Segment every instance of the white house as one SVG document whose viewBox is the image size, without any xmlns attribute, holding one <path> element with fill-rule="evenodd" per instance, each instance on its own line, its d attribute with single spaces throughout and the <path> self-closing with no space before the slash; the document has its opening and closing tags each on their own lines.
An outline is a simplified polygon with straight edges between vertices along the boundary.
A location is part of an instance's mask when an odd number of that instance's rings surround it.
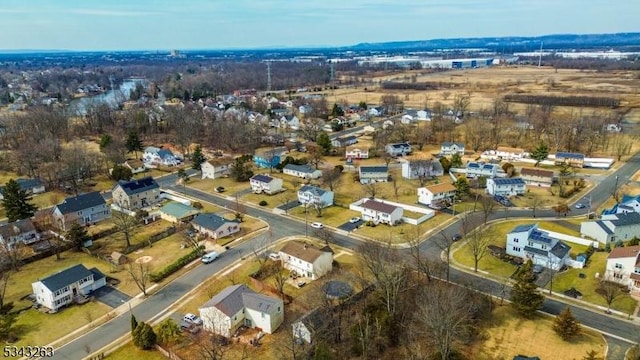
<svg viewBox="0 0 640 360">
<path fill-rule="evenodd" d="M 614 214 L 618 214 L 631 212 L 635 212 L 640 213 L 640 195 L 633 196 L 629 195 L 623 195 L 623 196 L 619 204 L 614 205 L 612 208 L 604 210 L 602 215 Z"/>
<path fill-rule="evenodd" d="M 526 184 L 523 179 L 519 178 L 488 178 L 486 182 L 486 192 L 493 196 L 512 196 L 521 195 L 526 192 Z"/>
<path fill-rule="evenodd" d="M 468 162 L 466 168 L 466 178 L 475 178 L 484 177 L 489 178 L 502 177 L 506 177 L 506 174 L 502 168 L 497 164 L 486 163 L 472 162 Z"/>
<path fill-rule="evenodd" d="M 506 253 L 510 255 L 519 257 L 525 260 L 531 260 L 535 264 L 555 270 L 559 270 L 569 258 L 570 251 L 570 247 L 558 239 L 551 237 L 547 231 L 538 228 L 538 224 L 529 224 L 527 225 L 520 225 L 514 228 L 511 232 L 507 234 Z"/>
<path fill-rule="evenodd" d="M 135 211 L 135 210 L 150 206 L 161 201 L 160 194 L 160 188 L 157 182 L 152 177 L 148 176 L 140 179 L 136 179 L 129 181 L 120 180 L 112 189 L 112 195 L 113 203 L 121 208 Z"/>
<path fill-rule="evenodd" d="M 385 112 L 383 107 L 379 106 L 377 107 L 373 107 L 368 110 L 368 115 L 378 117 L 383 115 L 384 113 Z"/>
<path fill-rule="evenodd" d="M 363 221 L 372 221 L 375 223 L 385 223 L 390 225 L 394 225 L 401 221 L 403 214 L 403 208 L 371 199 L 370 199 L 361 204 L 361 213 Z"/>
<path fill-rule="evenodd" d="M 181 161 L 169 150 L 150 146 L 145 149 L 142 157 L 144 162 L 150 164 L 160 165 L 167 166 L 175 166 L 179 165 Z"/>
<path fill-rule="evenodd" d="M 306 277 L 315 280 L 327 274 L 332 270 L 333 260 L 333 252 L 330 247 L 326 246 L 322 248 L 319 248 L 307 243 L 298 241 L 289 241 L 280 249 L 279 254 L 283 267 L 290 270 L 300 276 Z"/>
<path fill-rule="evenodd" d="M 265 193 L 270 195 L 278 193 L 282 191 L 282 186 L 283 182 L 282 179 L 269 176 L 265 174 L 258 174 L 251 177 L 250 182 L 251 188 L 253 193 Z"/>
<path fill-rule="evenodd" d="M 499 146 L 496 150 L 496 155 L 504 160 L 516 160 L 514 161 L 520 160 L 526 157 L 526 152 L 523 148 L 518 148 Z"/>
<path fill-rule="evenodd" d="M 347 148 L 345 152 L 345 158 L 350 159 L 365 159 L 369 158 L 369 150 L 367 149 L 351 148 Z"/>
<path fill-rule="evenodd" d="M 436 208 L 439 208 L 446 204 L 451 204 L 455 195 L 456 187 L 448 182 L 439 184 L 423 187 L 417 189 L 418 198 L 418 202 L 425 205 Z"/>
<path fill-rule="evenodd" d="M 79 300 L 83 295 L 89 295 L 94 291 L 106 285 L 106 278 L 97 268 L 87 269 L 83 264 L 79 264 L 32 283 L 32 289 L 38 304 L 47 308 L 55 311 L 67 305 Z"/>
<path fill-rule="evenodd" d="M 331 142 L 332 146 L 336 148 L 340 148 L 355 144 L 358 142 L 357 137 L 354 135 L 350 135 L 348 136 L 338 137 L 332 140 Z"/>
<path fill-rule="evenodd" d="M 620 132 L 622 131 L 622 127 L 620 124 L 610 123 L 608 124 L 606 124 L 605 129 L 609 132 Z"/>
<path fill-rule="evenodd" d="M 395 143 L 391 144 L 387 144 L 385 147 L 385 152 L 391 156 L 396 157 L 401 156 L 405 156 L 411 154 L 412 150 L 410 144 L 406 143 Z"/>
<path fill-rule="evenodd" d="M 144 167 L 144 162 L 139 160 L 126 160 L 123 164 L 123 166 L 130 169 L 132 173 L 132 174 L 136 174 L 145 172 L 147 170 L 145 166 Z"/>
<path fill-rule="evenodd" d="M 456 154 L 460 155 L 464 155 L 465 149 L 465 147 L 463 143 L 455 142 L 444 142 L 441 144 L 440 155 L 452 155 Z"/>
<path fill-rule="evenodd" d="M 209 213 L 199 213 L 191 222 L 191 226 L 198 232 L 215 240 L 231 235 L 240 231 L 241 230 L 239 222 L 228 220 L 221 216 Z"/>
<path fill-rule="evenodd" d="M 46 192 L 44 183 L 39 179 L 32 178 L 28 179 L 20 178 L 15 180 L 18 184 L 21 190 L 27 191 L 25 192 L 30 195 L 42 193 Z M 3 192 L 4 188 L 0 188 L 0 200 L 4 199 Z"/>
<path fill-rule="evenodd" d="M 319 307 L 304 315 L 297 320 L 292 325 L 292 332 L 294 339 L 304 341 L 309 344 L 311 344 L 316 333 L 329 323 L 326 320 L 328 315 L 326 310 L 331 310 Z"/>
<path fill-rule="evenodd" d="M 444 175 L 444 170 L 440 162 L 433 159 L 411 158 L 400 159 L 402 177 L 408 179 L 413 179 L 438 177 Z"/>
<path fill-rule="evenodd" d="M 640 294 L 640 246 L 619 247 L 612 250 L 607 259 L 607 263 L 605 273 L 605 279 L 613 281 L 628 287 L 632 294 Z"/>
<path fill-rule="evenodd" d="M 6 249 L 12 249 L 19 243 L 26 245 L 32 244 L 40 240 L 40 236 L 35 227 L 30 219 L 23 219 L 9 223 L 0 225 L 0 243 L 2 243 Z"/>
<path fill-rule="evenodd" d="M 327 207 L 333 205 L 334 199 L 334 193 L 329 190 L 325 190 L 315 186 L 311 185 L 304 185 L 299 189 L 297 194 L 298 200 L 301 204 L 308 204 L 312 206 L 316 206 Z"/>
<path fill-rule="evenodd" d="M 52 213 L 53 222 L 61 230 L 66 231 L 71 227 L 73 223 L 77 223 L 82 226 L 92 224 L 111 217 L 111 212 L 100 192 L 90 192 L 73 197 L 67 198 L 61 203 L 55 206 Z"/>
<path fill-rule="evenodd" d="M 202 179 L 215 179 L 230 175 L 229 174 L 234 160 L 230 157 L 221 157 L 208 160 L 201 164 Z"/>
<path fill-rule="evenodd" d="M 205 330 L 227 337 L 232 336 L 236 329 L 242 325 L 252 328 L 257 328 L 266 333 L 271 334 L 282 324 L 284 317 L 284 305 L 281 299 L 259 294 L 242 284 L 236 284 L 224 289 L 199 308 L 199 312 Z"/>
<path fill-rule="evenodd" d="M 289 128 L 293 130 L 298 130 L 300 126 L 300 122 L 297 116 L 293 115 L 285 115 L 280 118 L 280 127 L 285 128 Z"/>
<path fill-rule="evenodd" d="M 289 163 L 289 164 L 285 165 L 283 169 L 283 173 L 289 175 L 305 179 L 317 179 L 322 175 L 322 171 L 314 168 L 308 165 L 299 165 Z"/>
<path fill-rule="evenodd" d="M 389 175 L 388 171 L 388 167 L 384 165 L 377 166 L 360 166 L 358 170 L 359 174 L 360 184 L 366 184 L 374 182 L 387 182 Z"/>
<path fill-rule="evenodd" d="M 545 170 L 537 168 L 522 168 L 520 172 L 520 177 L 524 180 L 527 185 L 543 187 L 549 187 L 553 184 L 554 172 L 550 170 Z"/>
<path fill-rule="evenodd" d="M 313 111 L 313 107 L 310 105 L 303 105 L 299 106 L 298 110 L 300 114 L 307 114 Z"/>
<path fill-rule="evenodd" d="M 581 223 L 580 232 L 582 236 L 588 237 L 597 240 L 603 244 L 614 243 L 618 241 L 628 241 L 635 237 L 640 238 L 640 214 L 635 212 L 631 212 L 612 215 L 602 215 L 601 219 L 593 221 L 585 221 Z"/>
</svg>

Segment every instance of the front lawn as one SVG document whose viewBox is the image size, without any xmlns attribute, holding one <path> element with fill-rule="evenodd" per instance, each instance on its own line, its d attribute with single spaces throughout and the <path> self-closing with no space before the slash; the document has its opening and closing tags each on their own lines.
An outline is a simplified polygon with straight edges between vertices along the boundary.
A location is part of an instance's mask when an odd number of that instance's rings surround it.
<svg viewBox="0 0 640 360">
<path fill-rule="evenodd" d="M 149 350 L 142 350 L 135 346 L 132 342 L 128 342 L 128 343 L 121 347 L 105 357 L 105 359 L 116 360 L 138 360 L 142 359 L 147 360 L 166 360 L 166 357 L 157 350 L 153 349 Z"/>
<path fill-rule="evenodd" d="M 191 177 L 187 183 L 187 187 L 191 187 L 196 189 L 210 193 L 215 193 L 215 189 L 218 187 L 225 187 L 225 192 L 220 195 L 233 196 L 237 192 L 243 190 L 250 189 L 250 185 L 248 181 L 246 182 L 238 182 L 231 178 L 207 179 L 203 179 L 196 177 Z"/>
</svg>

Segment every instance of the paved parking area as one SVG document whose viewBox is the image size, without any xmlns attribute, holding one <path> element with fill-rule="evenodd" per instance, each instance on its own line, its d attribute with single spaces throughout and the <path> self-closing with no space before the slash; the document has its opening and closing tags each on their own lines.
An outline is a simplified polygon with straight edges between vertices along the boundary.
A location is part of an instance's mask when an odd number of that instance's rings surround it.
<svg viewBox="0 0 640 360">
<path fill-rule="evenodd" d="M 347 222 L 337 227 L 338 229 L 350 232 L 363 225 L 364 225 L 363 221 L 361 220 L 357 221 L 359 222 L 353 223 Z"/>
<path fill-rule="evenodd" d="M 105 286 L 97 290 L 92 293 L 96 300 L 112 308 L 116 308 L 122 305 L 131 299 L 130 296 L 110 286 Z"/>
<path fill-rule="evenodd" d="M 294 208 L 298 206 L 300 206 L 300 204 L 296 199 L 285 204 L 278 206 L 277 208 L 281 210 L 289 210 Z"/>
</svg>

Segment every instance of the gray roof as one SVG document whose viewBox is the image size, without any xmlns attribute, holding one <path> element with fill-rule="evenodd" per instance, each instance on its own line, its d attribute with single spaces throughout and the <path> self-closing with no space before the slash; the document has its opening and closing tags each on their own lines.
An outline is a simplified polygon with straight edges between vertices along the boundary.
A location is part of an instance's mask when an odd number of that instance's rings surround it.
<svg viewBox="0 0 640 360">
<path fill-rule="evenodd" d="M 26 179 L 20 178 L 15 181 L 19 184 L 21 189 L 26 190 L 30 190 L 35 187 L 39 187 L 44 185 L 44 183 L 39 179 L 30 178 Z"/>
<path fill-rule="evenodd" d="M 549 251 L 557 257 L 561 259 L 565 257 L 570 250 L 572 248 L 561 241 L 557 241 L 556 245 Z"/>
<path fill-rule="evenodd" d="M 525 246 L 524 249 L 525 251 L 537 254 L 543 256 L 548 256 L 548 252 L 545 250 L 540 249 L 528 246 Z"/>
<path fill-rule="evenodd" d="M 368 172 L 372 173 L 374 172 L 377 173 L 384 173 L 388 172 L 388 167 L 386 166 L 362 166 L 359 169 L 361 174 L 362 173 Z"/>
<path fill-rule="evenodd" d="M 532 228 L 536 227 L 536 224 L 528 224 L 524 225 L 519 225 L 512 229 L 510 233 L 516 233 L 525 232 L 529 232 Z"/>
<path fill-rule="evenodd" d="M 318 187 L 311 185 L 305 185 L 301 187 L 299 191 L 302 192 L 309 192 L 313 194 L 315 196 L 322 196 L 326 191 Z"/>
<path fill-rule="evenodd" d="M 159 185 L 151 176 L 136 180 L 126 181 L 120 180 L 116 186 L 117 187 L 121 187 L 127 195 L 132 195 L 146 191 L 155 189 L 159 189 Z"/>
<path fill-rule="evenodd" d="M 463 143 L 455 142 L 444 142 L 443 141 L 442 146 L 448 147 L 452 147 L 451 146 L 455 145 L 459 148 L 465 147 Z"/>
<path fill-rule="evenodd" d="M 32 231 L 36 231 L 35 227 L 30 219 L 22 219 L 11 223 L 5 224 L 0 225 L 0 236 L 6 240 L 24 233 L 27 233 Z"/>
<path fill-rule="evenodd" d="M 616 214 L 617 220 L 610 220 L 610 222 L 616 226 L 623 226 L 640 224 L 640 214 L 635 212 L 632 212 L 628 213 Z"/>
<path fill-rule="evenodd" d="M 250 179 L 266 183 L 268 183 L 275 179 L 274 178 L 270 176 L 266 175 L 259 174 L 255 175 Z"/>
<path fill-rule="evenodd" d="M 67 198 L 61 203 L 56 206 L 62 214 L 66 214 L 81 211 L 85 209 L 106 204 L 105 200 L 99 192 L 90 192 L 73 197 Z"/>
<path fill-rule="evenodd" d="M 614 233 L 611 229 L 604 224 L 604 221 L 600 220 L 594 222 L 608 234 L 610 235 Z"/>
<path fill-rule="evenodd" d="M 226 219 L 218 215 L 210 213 L 201 213 L 196 216 L 192 221 L 192 223 L 211 230 L 215 230 L 219 228 L 225 224 L 232 221 Z"/>
<path fill-rule="evenodd" d="M 244 306 L 248 309 L 259 311 L 265 313 L 273 313 L 280 304 L 279 300 L 274 298 L 256 293 L 252 291 L 242 293 L 242 298 Z"/>
<path fill-rule="evenodd" d="M 102 277 L 105 277 L 100 271 L 95 268 L 88 270 L 83 264 L 78 264 L 45 278 L 40 280 L 41 283 L 51 291 L 54 292 L 80 280 L 94 275 L 94 281 L 97 273 Z"/>
<path fill-rule="evenodd" d="M 296 171 L 304 173 L 311 174 L 316 170 L 311 167 L 312 166 L 306 165 L 286 164 L 288 165 L 285 165 L 284 169 L 289 170 Z"/>
<path fill-rule="evenodd" d="M 585 156 L 584 154 L 578 153 L 561 152 L 557 152 L 556 154 L 556 158 L 577 159 L 584 160 Z"/>
<path fill-rule="evenodd" d="M 203 305 L 200 309 L 212 307 L 216 307 L 221 312 L 228 316 L 232 316 L 236 314 L 245 307 L 254 310 L 267 313 L 272 313 L 274 308 L 276 308 L 280 303 L 280 300 L 259 294 L 249 288 L 243 284 L 239 284 L 228 287 L 224 289 Z"/>
</svg>

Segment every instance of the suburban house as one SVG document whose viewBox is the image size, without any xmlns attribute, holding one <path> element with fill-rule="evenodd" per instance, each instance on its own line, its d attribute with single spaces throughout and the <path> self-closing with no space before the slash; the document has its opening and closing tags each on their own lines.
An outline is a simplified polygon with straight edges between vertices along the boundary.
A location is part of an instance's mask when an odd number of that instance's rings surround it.
<svg viewBox="0 0 640 360">
<path fill-rule="evenodd" d="M 292 332 L 294 339 L 305 342 L 309 344 L 313 344 L 313 339 L 319 331 L 327 325 L 326 319 L 328 315 L 323 307 L 318 307 L 302 316 L 292 324 Z"/>
<path fill-rule="evenodd" d="M 73 197 L 67 198 L 61 203 L 56 205 L 53 209 L 52 214 L 53 223 L 60 229 L 64 231 L 69 230 L 73 223 L 78 223 L 82 226 L 90 225 L 105 219 L 110 218 L 111 214 L 110 210 L 100 192 L 90 192 Z"/>
<path fill-rule="evenodd" d="M 618 214 L 633 212 L 640 213 L 640 195 L 633 196 L 629 195 L 623 195 L 623 196 L 619 203 L 613 206 L 612 208 L 604 210 L 602 213 L 603 215 Z"/>
<path fill-rule="evenodd" d="M 457 154 L 463 156 L 465 151 L 465 148 L 463 143 L 455 142 L 444 142 L 441 144 L 440 155 L 441 155 L 445 156 Z"/>
<path fill-rule="evenodd" d="M 160 195 L 160 188 L 158 184 L 151 176 L 143 178 L 129 181 L 119 180 L 112 190 L 113 203 L 123 209 L 134 211 L 157 203 L 161 200 Z"/>
<path fill-rule="evenodd" d="M 280 127 L 283 128 L 289 128 L 293 130 L 298 130 L 300 126 L 300 122 L 297 116 L 293 115 L 285 115 L 280 118 Z"/>
<path fill-rule="evenodd" d="M 418 121 L 431 121 L 431 115 L 430 111 L 426 110 L 421 110 L 407 109 L 405 114 L 402 116 L 401 121 L 402 123 L 407 124 L 412 123 Z"/>
<path fill-rule="evenodd" d="M 403 215 L 403 208 L 371 199 L 370 199 L 361 204 L 361 213 L 363 221 L 372 221 L 375 223 L 385 223 L 390 225 L 394 225 L 400 221 Z"/>
<path fill-rule="evenodd" d="M 181 161 L 169 150 L 150 146 L 145 149 L 142 156 L 144 163 L 156 165 L 171 166 L 175 166 L 179 165 Z"/>
<path fill-rule="evenodd" d="M 192 227 L 198 232 L 216 240 L 236 233 L 240 231 L 240 224 L 237 222 L 228 220 L 218 215 L 210 213 L 199 213 L 191 222 Z"/>
<path fill-rule="evenodd" d="M 253 155 L 253 161 L 256 166 L 260 168 L 273 168 L 280 164 L 281 160 L 279 155 L 275 154 L 273 150 L 269 150 L 265 151 L 259 152 Z"/>
<path fill-rule="evenodd" d="M 354 148 L 347 148 L 345 152 L 345 158 L 350 159 L 365 159 L 369 158 L 369 150 L 367 149 L 361 149 L 353 147 Z"/>
<path fill-rule="evenodd" d="M 520 178 L 488 178 L 486 181 L 486 192 L 493 196 L 510 196 L 523 195 L 526 191 L 526 184 L 524 180 Z"/>
<path fill-rule="evenodd" d="M 106 285 L 106 278 L 97 268 L 87 269 L 83 264 L 78 264 L 42 279 L 32 283 L 32 289 L 38 304 L 54 311 L 74 302 L 82 301 L 83 297 Z"/>
<path fill-rule="evenodd" d="M 557 152 L 555 156 L 555 165 L 566 164 L 571 166 L 580 168 L 584 167 L 585 158 L 584 154 L 578 153 L 561 152 Z"/>
<path fill-rule="evenodd" d="M 148 169 L 144 166 L 144 162 L 140 160 L 126 160 L 123 164 L 123 166 L 129 169 L 130 169 L 132 174 L 136 174 L 144 172 Z"/>
<path fill-rule="evenodd" d="M 382 116 L 385 112 L 385 111 L 384 107 L 380 106 L 376 107 L 373 107 L 368 110 L 368 115 L 377 117 Z"/>
<path fill-rule="evenodd" d="M 201 164 L 202 179 L 215 179 L 223 177 L 229 175 L 234 159 L 230 157 L 221 157 L 208 160 Z"/>
<path fill-rule="evenodd" d="M 391 156 L 393 157 L 404 156 L 411 154 L 412 150 L 410 145 L 407 143 L 394 143 L 392 144 L 387 144 L 385 147 L 385 152 Z"/>
<path fill-rule="evenodd" d="M 466 168 L 466 178 L 477 178 L 482 177 L 489 178 L 502 177 L 506 177 L 506 174 L 502 168 L 497 164 L 488 163 L 472 162 L 468 162 Z"/>
<path fill-rule="evenodd" d="M 505 147 L 501 146 L 495 150 L 495 155 L 503 160 L 520 160 L 526 157 L 526 151 L 521 148 Z"/>
<path fill-rule="evenodd" d="M 537 224 L 517 225 L 511 232 L 507 234 L 506 253 L 510 255 L 519 257 L 525 260 L 532 260 L 533 263 L 554 270 L 559 270 L 569 258 L 570 251 L 570 247 L 558 239 L 551 237 L 547 231 L 539 228 Z"/>
<path fill-rule="evenodd" d="M 21 219 L 23 220 L 18 220 L 11 223 L 0 225 L 0 241 L 5 249 L 10 250 L 14 248 L 19 243 L 26 245 L 32 244 L 40 240 L 39 234 L 35 228 L 34 225 L 30 219 Z"/>
<path fill-rule="evenodd" d="M 168 221 L 172 223 L 180 223 L 187 222 L 194 218 L 198 214 L 200 213 L 200 210 L 188 205 L 181 203 L 172 201 L 166 204 L 159 209 L 160 217 L 162 219 Z"/>
<path fill-rule="evenodd" d="M 279 252 L 280 258 L 284 267 L 290 270 L 300 276 L 306 277 L 315 280 L 323 276 L 332 270 L 333 258 L 333 252 L 328 246 L 321 248 L 316 247 L 310 244 L 298 241 L 288 241 Z"/>
<path fill-rule="evenodd" d="M 524 180 L 527 185 L 543 187 L 549 187 L 552 185 L 554 177 L 554 172 L 550 170 L 545 170 L 537 168 L 522 168 L 520 172 L 520 177 Z"/>
<path fill-rule="evenodd" d="M 299 106 L 298 110 L 300 114 L 307 114 L 313 111 L 313 107 L 310 105 L 303 105 Z"/>
<path fill-rule="evenodd" d="M 444 174 L 444 169 L 439 161 L 432 159 L 410 158 L 404 158 L 400 160 L 402 177 L 408 179 L 429 178 L 441 176 Z"/>
<path fill-rule="evenodd" d="M 28 194 L 32 195 L 46 192 L 45 191 L 45 185 L 40 179 L 30 178 L 28 179 L 20 178 L 15 180 L 18 184 L 21 190 L 25 191 Z M 3 192 L 5 188 L 0 188 L 0 200 L 4 199 Z"/>
<path fill-rule="evenodd" d="M 316 186 L 310 185 L 304 185 L 299 189 L 297 194 L 298 200 L 301 204 L 308 204 L 311 206 L 318 206 L 325 207 L 332 206 L 334 201 L 334 195 L 333 191 L 327 190 L 322 189 Z"/>
<path fill-rule="evenodd" d="M 634 246 L 613 248 L 607 259 L 607 263 L 605 273 L 605 279 L 616 282 L 622 285 L 627 286 L 632 294 L 640 294 L 640 245 Z"/>
<path fill-rule="evenodd" d="M 265 193 L 270 195 L 278 193 L 283 190 L 282 186 L 283 182 L 282 179 L 278 178 L 272 177 L 266 174 L 258 174 L 250 177 L 250 183 L 252 192 L 257 194 L 261 193 Z"/>
<path fill-rule="evenodd" d="M 322 175 L 322 171 L 305 164 L 303 165 L 299 165 L 289 163 L 289 164 L 285 165 L 283 169 L 283 173 L 289 175 L 305 179 L 317 179 Z"/>
<path fill-rule="evenodd" d="M 387 182 L 389 177 L 388 168 L 386 165 L 381 165 L 377 166 L 360 166 L 358 170 L 359 174 L 360 184 L 366 184 L 374 182 Z"/>
<path fill-rule="evenodd" d="M 427 206 L 435 208 L 439 208 L 447 205 L 452 203 L 455 195 L 456 187 L 449 183 L 443 183 L 439 184 L 422 187 L 417 189 L 418 198 L 418 202 Z"/>
<path fill-rule="evenodd" d="M 602 215 L 601 219 L 593 221 L 585 221 L 581 223 L 580 232 L 582 236 L 588 237 L 597 240 L 603 244 L 614 243 L 618 241 L 628 241 L 635 237 L 640 237 L 640 214 L 635 212 L 624 213 L 608 215 Z"/>
<path fill-rule="evenodd" d="M 266 333 L 271 334 L 281 325 L 284 319 L 284 305 L 281 299 L 271 297 L 259 294 L 242 284 L 236 284 L 224 289 L 199 308 L 199 312 L 205 330 L 227 337 L 232 336 L 238 327 L 243 325 L 252 328 L 257 328 Z"/>
<path fill-rule="evenodd" d="M 336 138 L 331 141 L 332 146 L 336 148 L 340 148 L 355 144 L 358 142 L 357 137 L 353 135 L 349 135 L 349 136 L 340 137 Z"/>
</svg>

